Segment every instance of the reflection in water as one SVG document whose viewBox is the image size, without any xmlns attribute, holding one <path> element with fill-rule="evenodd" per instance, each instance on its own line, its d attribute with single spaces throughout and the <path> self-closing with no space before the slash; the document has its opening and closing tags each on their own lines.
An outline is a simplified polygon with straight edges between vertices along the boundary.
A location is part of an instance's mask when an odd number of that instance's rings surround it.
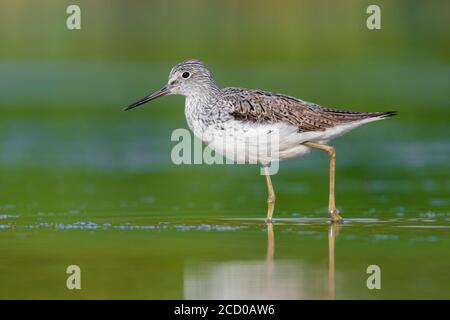
<svg viewBox="0 0 450 320">
<path fill-rule="evenodd" d="M 271 223 L 267 223 L 267 244 L 266 265 L 266 275 L 267 291 L 269 292 L 273 292 L 273 285 L 272 280 L 273 282 L 274 266 L 274 258 L 275 244 L 275 240 L 273 228 L 273 223 L 269 222 Z"/>
<path fill-rule="evenodd" d="M 242 260 L 238 261 L 208 262 L 192 262 L 186 264 L 184 274 L 184 299 L 294 299 L 335 298 L 335 269 L 334 258 L 335 238 L 339 230 L 339 225 L 331 224 L 328 231 L 328 245 L 329 249 L 328 266 L 328 278 L 322 267 L 315 264 L 309 264 L 300 260 L 275 260 L 275 239 L 273 223 L 267 223 L 267 248 L 265 260 L 249 261 Z M 328 286 L 328 295 L 325 293 Z"/>
<path fill-rule="evenodd" d="M 328 236 L 329 252 L 328 275 L 328 299 L 335 299 L 335 237 L 339 234 L 340 224 L 331 223 L 329 229 Z"/>
</svg>

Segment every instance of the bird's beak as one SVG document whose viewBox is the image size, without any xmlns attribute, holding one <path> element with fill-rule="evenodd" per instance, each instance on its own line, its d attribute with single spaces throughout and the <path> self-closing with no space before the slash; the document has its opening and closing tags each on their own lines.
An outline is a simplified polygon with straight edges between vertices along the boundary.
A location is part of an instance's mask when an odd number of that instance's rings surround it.
<svg viewBox="0 0 450 320">
<path fill-rule="evenodd" d="M 134 108 L 151 101 L 163 96 L 164 96 L 170 93 L 170 89 L 168 85 L 165 85 L 160 89 L 153 93 L 131 104 L 123 109 L 123 111 L 126 111 Z"/>
</svg>

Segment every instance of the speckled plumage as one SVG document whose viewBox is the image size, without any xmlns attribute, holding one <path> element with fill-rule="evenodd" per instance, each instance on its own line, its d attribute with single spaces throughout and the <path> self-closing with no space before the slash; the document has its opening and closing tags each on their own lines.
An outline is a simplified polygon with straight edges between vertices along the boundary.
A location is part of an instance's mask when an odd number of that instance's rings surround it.
<svg viewBox="0 0 450 320">
<path fill-rule="evenodd" d="M 224 134 L 234 136 L 234 144 L 266 135 L 276 130 L 279 135 L 280 150 L 277 159 L 283 159 L 301 155 L 307 153 L 309 148 L 302 144 L 307 141 L 325 143 L 346 132 L 362 124 L 391 116 L 394 112 L 358 112 L 328 108 L 287 95 L 252 89 L 238 88 L 219 88 L 207 67 L 200 60 L 188 60 L 173 67 L 169 75 L 169 82 L 164 88 L 164 95 L 171 94 L 178 94 L 186 96 L 185 115 L 189 126 L 197 137 L 210 144 L 216 151 L 225 155 L 229 146 L 217 143 Z M 263 163 L 270 162 L 272 158 L 261 158 L 247 150 L 246 158 Z M 149 96 L 126 108 L 132 108 L 155 98 Z M 190 74 L 185 80 L 183 74 Z"/>
<path fill-rule="evenodd" d="M 235 138 L 231 148 L 244 149 L 239 147 L 239 141 L 266 135 L 276 129 L 279 134 L 279 152 L 276 159 L 284 159 L 302 155 L 310 150 L 301 143 L 308 141 L 325 143 L 346 132 L 362 124 L 390 116 L 393 112 L 357 112 L 327 108 L 286 95 L 251 89 L 233 87 L 220 89 L 215 82 L 211 74 L 204 64 L 197 60 L 190 60 L 174 67 L 171 72 L 171 78 L 183 72 L 191 72 L 196 84 L 191 84 L 184 90 L 180 90 L 186 97 L 185 115 L 189 126 L 198 137 L 209 144 L 218 152 L 225 155 L 228 147 L 213 141 L 222 139 L 223 131 L 231 131 Z M 250 160 L 264 163 L 271 162 L 273 158 L 264 158 L 253 153 L 250 149 L 245 156 Z"/>
<path fill-rule="evenodd" d="M 128 106 L 125 111 L 165 95 L 176 94 L 185 96 L 185 115 L 189 126 L 196 136 L 208 144 L 211 149 L 236 163 L 261 163 L 263 167 L 268 189 L 268 206 L 267 221 L 271 221 L 274 208 L 275 196 L 268 169 L 269 165 L 284 159 L 300 156 L 309 152 L 311 147 L 327 152 L 330 158 L 330 185 L 329 210 L 333 223 L 342 221 L 335 204 L 334 193 L 335 149 L 327 145 L 329 141 L 363 124 L 385 118 L 395 114 L 394 112 L 357 112 L 324 107 L 286 95 L 245 88 L 219 88 L 206 66 L 200 60 L 189 60 L 173 67 L 169 75 L 168 83 L 159 90 Z"/>
<path fill-rule="evenodd" d="M 394 114 L 391 112 L 357 112 L 327 108 L 286 95 L 250 89 L 236 88 L 226 88 L 222 90 L 222 99 L 230 102 L 233 106 L 232 116 L 237 120 L 254 122 L 255 123 L 267 123 L 284 122 L 297 127 L 299 132 L 318 131 L 324 131 L 325 129 L 334 127 L 338 125 L 371 118 L 377 118 L 384 117 Z"/>
</svg>

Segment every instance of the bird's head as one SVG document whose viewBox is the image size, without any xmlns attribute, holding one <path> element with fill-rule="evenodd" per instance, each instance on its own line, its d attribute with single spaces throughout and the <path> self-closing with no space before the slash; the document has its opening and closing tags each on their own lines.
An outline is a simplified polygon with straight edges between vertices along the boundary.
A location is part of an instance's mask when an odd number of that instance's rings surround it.
<svg viewBox="0 0 450 320">
<path fill-rule="evenodd" d="M 163 96 L 176 94 L 188 97 L 198 95 L 207 94 L 212 91 L 219 90 L 211 74 L 204 63 L 199 60 L 189 60 L 173 66 L 169 74 L 168 83 L 158 90 L 152 93 L 124 108 L 124 111 L 134 108 Z"/>
</svg>

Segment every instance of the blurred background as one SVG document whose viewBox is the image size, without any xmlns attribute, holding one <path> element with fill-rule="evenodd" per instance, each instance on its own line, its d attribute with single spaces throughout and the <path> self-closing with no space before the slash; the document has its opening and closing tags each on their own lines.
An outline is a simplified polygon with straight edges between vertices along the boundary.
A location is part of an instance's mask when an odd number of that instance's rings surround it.
<svg viewBox="0 0 450 320">
<path fill-rule="evenodd" d="M 448 288 L 443 285 L 450 262 L 444 248 L 449 246 L 450 184 L 449 98 L 450 78 L 450 1 L 444 1 L 206 1 L 41 1 L 3 0 L 0 4 L 0 285 L 0 297 L 97 297 L 183 298 L 183 268 L 186 259 L 239 260 L 264 257 L 266 242 L 265 227 L 258 224 L 247 230 L 234 220 L 223 222 L 222 218 L 265 218 L 266 188 L 256 166 L 175 166 L 170 159 L 170 133 L 177 128 L 186 128 L 182 97 L 168 97 L 125 114 L 120 109 L 165 84 L 172 65 L 191 58 L 202 59 L 210 68 L 220 86 L 239 86 L 285 93 L 326 106 L 363 111 L 399 111 L 399 116 L 364 126 L 337 140 L 337 204 L 345 218 L 367 219 L 365 223 L 355 220 L 342 244 L 342 254 L 348 258 L 341 271 L 352 275 L 359 261 L 374 259 L 367 251 L 377 252 L 378 262 L 393 263 L 390 276 L 396 285 L 375 297 L 449 297 Z M 281 257 L 317 264 L 327 257 L 322 235 L 327 233 L 328 162 L 324 154 L 314 151 L 310 156 L 281 163 L 280 172 L 273 178 L 278 201 L 275 218 L 324 219 L 319 225 L 279 223 L 279 245 L 286 249 Z M 91 290 L 73 294 L 64 287 L 64 267 L 74 260 L 91 271 Z M 73 3 L 81 7 L 81 30 L 66 29 L 66 8 Z M 381 6 L 381 30 L 366 29 L 367 8 L 371 3 Z M 365 288 L 354 284 L 351 290 L 343 288 L 336 293 L 342 298 L 371 297 Z M 419 225 L 421 229 L 397 228 L 377 223 L 394 219 L 403 226 Z M 108 278 L 126 274 L 126 278 L 111 285 Z M 407 276 L 399 276 L 413 264 L 417 267 Z M 302 247 L 307 251 L 302 255 L 293 248 Z M 388 250 L 382 240 L 394 242 Z M 170 226 L 160 233 L 161 222 Z M 356 239 L 368 246 L 354 246 Z M 219 231 L 206 235 L 204 229 Z M 376 221 L 378 230 L 367 221 Z M 196 269 L 191 260 L 188 270 Z M 101 269 L 103 276 L 92 276 Z M 389 258 L 399 254 L 395 263 Z"/>
</svg>

